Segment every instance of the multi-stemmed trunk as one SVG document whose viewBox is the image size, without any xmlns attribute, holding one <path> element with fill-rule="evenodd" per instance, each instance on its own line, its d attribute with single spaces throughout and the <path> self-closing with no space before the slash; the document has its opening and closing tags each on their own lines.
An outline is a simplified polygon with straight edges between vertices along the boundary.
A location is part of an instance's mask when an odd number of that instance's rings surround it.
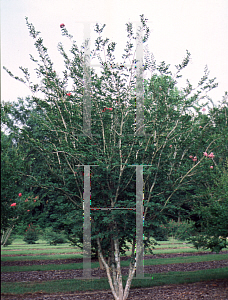
<svg viewBox="0 0 228 300">
<path fill-rule="evenodd" d="M 12 224 L 8 227 L 6 231 L 3 231 L 2 235 L 1 236 L 1 245 L 4 247 L 6 245 L 7 241 L 9 238 L 15 225 L 15 223 Z M 13 220 L 15 222 L 19 217 L 18 217 Z"/>
<path fill-rule="evenodd" d="M 12 226 L 8 227 L 6 231 L 3 231 L 1 238 L 1 245 L 4 247 L 6 245 L 7 241 L 10 236 L 11 233 L 14 226 L 15 225 L 10 225 Z"/>
<path fill-rule="evenodd" d="M 132 280 L 135 273 L 136 267 L 136 263 L 139 256 L 139 252 L 136 252 L 136 259 L 135 256 L 135 239 L 133 242 L 132 248 L 131 259 L 128 276 L 125 288 L 123 286 L 121 268 L 120 254 L 119 243 L 118 238 L 114 238 L 111 243 L 111 255 L 110 264 L 108 264 L 105 260 L 103 255 L 99 238 L 97 238 L 98 250 L 99 256 L 106 270 L 107 275 L 110 287 L 115 300 L 126 300 L 129 294 L 129 292 Z"/>
</svg>

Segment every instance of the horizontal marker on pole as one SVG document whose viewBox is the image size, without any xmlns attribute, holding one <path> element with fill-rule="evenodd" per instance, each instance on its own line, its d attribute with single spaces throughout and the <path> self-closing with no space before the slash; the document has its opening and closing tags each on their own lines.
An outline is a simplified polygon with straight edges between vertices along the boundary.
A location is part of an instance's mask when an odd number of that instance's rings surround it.
<svg viewBox="0 0 228 300">
<path fill-rule="evenodd" d="M 121 209 L 132 210 L 136 210 L 136 208 L 89 208 L 92 210 L 109 210 L 120 209 L 123 210 Z"/>
</svg>

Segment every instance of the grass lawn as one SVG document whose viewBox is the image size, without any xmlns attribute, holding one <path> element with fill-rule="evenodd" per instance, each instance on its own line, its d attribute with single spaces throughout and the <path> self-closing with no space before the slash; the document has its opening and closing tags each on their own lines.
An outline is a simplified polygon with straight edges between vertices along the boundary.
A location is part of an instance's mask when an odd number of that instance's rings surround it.
<svg viewBox="0 0 228 300">
<path fill-rule="evenodd" d="M 3 255 L 16 255 L 27 254 L 25 255 L 34 254 L 39 254 L 46 253 L 44 254 L 53 253 L 59 253 L 59 254 L 63 253 L 78 252 L 82 252 L 82 250 L 80 249 L 72 248 L 68 248 L 69 246 L 66 248 L 47 248 L 46 246 L 46 249 L 35 249 L 35 245 L 32 246 L 34 247 L 33 249 L 21 250 L 15 251 L 17 250 L 2 250 L 1 253 Z"/>
<path fill-rule="evenodd" d="M 24 254 L 29 256 L 25 258 L 30 260 L 29 254 L 43 254 L 41 253 L 50 254 L 54 253 L 58 254 L 65 253 L 67 254 L 73 252 L 82 252 L 82 249 L 72 246 L 68 243 L 63 244 L 55 246 L 47 244 L 44 240 L 39 240 L 34 244 L 29 244 L 31 245 L 25 243 L 22 238 L 18 238 L 13 241 L 12 245 L 10 245 L 1 249 L 1 255 L 20 255 Z M 200 252 L 194 248 L 192 244 L 187 244 L 187 242 L 176 240 L 171 238 L 169 241 L 162 241 L 157 243 L 160 244 L 154 247 L 156 248 L 152 250 L 154 254 L 170 253 L 191 252 Z M 12 260 L 20 260 L 20 258 L 15 256 Z M 126 251 L 126 255 L 130 255 L 131 253 L 130 251 Z M 72 255 L 75 257 L 80 257 L 84 256 L 79 254 L 79 256 Z M 132 246 L 128 243 L 129 247 Z M 36 259 L 41 259 L 40 257 Z M 54 258 L 49 258 L 52 259 Z"/>
</svg>

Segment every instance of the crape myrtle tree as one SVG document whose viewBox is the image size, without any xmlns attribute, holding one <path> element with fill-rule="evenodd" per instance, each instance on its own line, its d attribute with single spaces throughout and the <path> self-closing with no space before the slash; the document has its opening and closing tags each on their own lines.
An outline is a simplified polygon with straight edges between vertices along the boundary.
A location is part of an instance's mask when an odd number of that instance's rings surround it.
<svg viewBox="0 0 228 300">
<path fill-rule="evenodd" d="M 212 102 L 213 107 L 208 107 L 208 113 L 204 113 L 204 109 L 200 111 L 195 121 L 195 130 L 194 132 L 195 138 L 194 148 L 192 147 L 189 157 L 189 166 L 194 159 L 194 152 L 198 151 L 197 149 L 209 149 L 203 151 L 204 157 L 200 167 L 200 172 L 194 176 L 188 184 L 188 190 L 183 191 L 179 189 L 174 196 L 172 203 L 175 204 L 175 199 L 180 205 L 174 205 L 173 210 L 169 213 L 173 219 L 178 220 L 187 218 L 195 221 L 199 220 L 194 210 L 195 205 L 207 206 L 207 200 L 209 195 L 208 188 L 214 185 L 214 178 L 215 174 L 225 168 L 225 164 L 227 157 L 228 147 L 227 140 L 228 142 L 227 131 L 227 94 L 225 94 L 224 99 L 215 107 Z"/>
<path fill-rule="evenodd" d="M 39 202 L 38 196 L 33 193 L 28 185 L 24 184 L 25 176 L 22 174 L 27 172 L 29 165 L 25 158 L 25 154 L 22 150 L 22 146 L 18 143 L 14 137 L 14 134 L 8 135 L 1 131 L 1 244 L 5 246 L 11 234 L 19 222 L 23 220 L 27 225 L 31 220 L 32 214 Z M 7 108 L 6 104 L 3 111 L 2 109 L 2 122 L 9 125 L 9 120 L 6 115 Z"/>
<path fill-rule="evenodd" d="M 17 167 L 20 168 L 22 160 L 21 161 L 20 153 L 18 153 L 18 148 L 13 144 L 11 139 L 3 132 L 1 132 L 1 243 L 3 246 L 6 244 L 9 237 L 17 221 L 17 216 L 15 216 L 13 207 L 11 207 L 11 204 L 15 203 L 15 195 L 16 199 L 20 190 L 21 193 L 20 182 L 20 177 L 17 172 Z"/>
<path fill-rule="evenodd" d="M 73 204 L 65 201 L 65 196 L 56 188 L 64 185 L 58 174 L 58 169 L 54 173 L 52 169 L 48 167 L 46 156 L 39 152 L 37 148 L 33 147 L 33 143 L 29 143 L 23 138 L 23 134 L 20 129 L 25 126 L 27 130 L 32 132 L 33 138 L 41 142 L 46 138 L 40 130 L 39 124 L 34 114 L 40 115 L 40 112 L 26 105 L 28 98 L 24 101 L 19 98 L 17 102 L 8 104 L 4 102 L 1 106 L 2 110 L 2 122 L 7 130 L 7 135 L 2 131 L 1 140 L 2 147 L 1 164 L 1 179 L 2 199 L 1 203 L 2 207 L 1 212 L 2 229 L 8 226 L 7 223 L 9 220 L 10 215 L 13 211 L 9 204 L 9 199 L 15 203 L 15 191 L 22 192 L 23 195 L 26 195 L 28 191 L 39 197 L 39 205 L 36 205 L 29 213 L 21 214 L 19 219 L 14 219 L 14 227 L 13 232 L 23 235 L 29 222 L 43 229 L 50 226 L 54 231 L 64 230 L 64 224 L 69 224 L 69 219 L 66 215 L 70 208 L 72 213 L 75 208 Z M 53 203 L 58 202 L 58 207 Z M 4 232 L 8 232 L 5 228 Z"/>
<path fill-rule="evenodd" d="M 211 249 L 211 251 L 220 252 L 224 248 L 228 247 L 228 227 L 227 223 L 228 213 L 228 191 L 227 162 L 226 158 L 226 166 L 220 169 L 216 168 L 216 172 L 214 175 L 214 179 L 210 186 L 208 185 L 203 194 L 201 191 L 201 198 L 202 196 L 205 203 L 204 206 L 200 203 L 195 204 L 195 208 L 194 212 L 198 214 L 199 218 L 198 222 L 197 234 L 189 239 L 194 245 L 197 249 L 201 248 L 206 249 Z"/>
<path fill-rule="evenodd" d="M 182 69 L 186 67 L 190 59 L 189 51 L 181 64 L 176 66 L 176 73 L 172 74 L 165 62 L 157 65 L 148 51 L 144 53 L 144 65 L 139 67 L 137 53 L 134 43 L 145 44 L 149 37 L 149 31 L 145 18 L 141 14 L 141 26 L 134 35 L 132 23 L 127 24 L 127 41 L 121 63 L 117 64 L 114 57 L 115 43 L 103 38 L 102 33 L 105 26 L 94 26 L 98 36 L 95 42 L 95 47 L 91 52 L 91 59 L 98 58 L 101 66 L 100 75 L 92 68 L 88 68 L 86 52 L 87 40 L 80 49 L 63 24 L 61 26 L 62 34 L 73 41 L 69 56 L 61 43 L 57 46 L 64 59 L 65 67 L 62 78 L 56 74 L 54 66 L 41 37 L 32 24 L 26 21 L 30 34 L 35 41 L 35 46 L 39 55 L 38 59 L 31 56 L 32 61 L 37 65 L 36 72 L 41 81 L 35 84 L 30 81 L 30 75 L 27 68 L 19 67 L 24 74 L 24 78 L 14 76 L 6 67 L 5 69 L 10 75 L 28 85 L 33 95 L 28 102 L 28 107 L 32 107 L 41 114 L 33 114 L 45 139 L 34 138 L 32 131 L 25 126 L 21 128 L 23 139 L 29 143 L 44 157 L 48 168 L 54 172 L 58 171 L 58 175 L 63 184 L 61 188 L 54 183 L 53 186 L 61 190 L 76 207 L 75 222 L 78 226 L 78 233 L 75 229 L 75 234 L 82 234 L 83 224 L 83 184 L 85 165 L 90 165 L 91 191 L 91 208 L 110 208 L 110 210 L 91 210 L 91 240 L 96 242 L 99 256 L 105 267 L 111 290 L 115 299 L 127 299 L 130 287 L 142 249 L 136 246 L 136 212 L 129 209 L 136 207 L 136 165 L 144 165 L 143 173 L 144 205 L 144 249 L 152 249 L 154 242 L 150 237 L 156 224 L 156 217 L 172 207 L 172 201 L 176 193 L 181 189 L 183 193 L 188 190 L 188 182 L 197 172 L 203 159 L 203 152 L 208 149 L 195 148 L 197 125 L 195 121 L 201 107 L 199 102 L 212 88 L 216 87 L 215 79 L 209 79 L 207 70 L 195 89 L 188 81 L 186 87 L 179 91 L 175 85 Z M 120 255 L 127 247 L 127 242 L 131 243 L 131 256 L 128 275 L 124 288 L 120 264 Z M 141 110 L 137 92 L 144 90 L 143 117 L 135 114 Z M 89 125 L 85 116 L 88 112 L 88 97 L 91 102 L 91 116 Z M 151 77 L 142 79 L 146 70 L 151 70 Z M 193 153 L 193 160 L 189 163 L 189 153 Z M 113 208 L 126 208 L 117 210 Z M 38 91 L 41 96 L 37 96 Z"/>
<path fill-rule="evenodd" d="M 218 252 L 223 248 L 227 248 L 228 227 L 227 223 L 228 213 L 227 206 L 228 208 L 228 187 L 227 166 L 228 140 L 227 99 L 227 94 L 226 94 L 220 106 L 211 108 L 208 115 L 204 116 L 201 122 L 202 129 L 206 123 L 211 125 L 204 129 L 208 132 L 204 135 L 205 142 L 212 140 L 214 141 L 210 148 L 210 151 L 204 153 L 204 160 L 201 166 L 201 172 L 198 176 L 194 178 L 193 185 L 195 185 L 195 192 L 191 195 L 193 207 L 191 214 L 197 217 L 195 225 L 197 234 L 190 239 L 197 248 L 212 249 L 210 250 Z M 210 123 L 208 123 L 208 119 L 210 119 Z"/>
</svg>

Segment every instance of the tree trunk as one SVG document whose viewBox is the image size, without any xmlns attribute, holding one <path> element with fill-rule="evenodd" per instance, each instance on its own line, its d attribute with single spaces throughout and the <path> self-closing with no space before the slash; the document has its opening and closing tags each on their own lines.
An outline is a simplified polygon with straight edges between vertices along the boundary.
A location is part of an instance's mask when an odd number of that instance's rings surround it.
<svg viewBox="0 0 228 300">
<path fill-rule="evenodd" d="M 1 246 L 3 243 L 5 231 L 3 230 L 1 237 Z"/>
<path fill-rule="evenodd" d="M 10 236 L 11 233 L 14 226 L 13 224 L 13 226 L 8 228 L 4 234 L 4 236 L 3 236 L 1 241 L 2 243 L 3 248 L 4 247 L 7 241 Z"/>
<path fill-rule="evenodd" d="M 132 260 L 130 264 L 129 272 L 127 282 L 124 290 L 123 286 L 121 270 L 120 263 L 120 258 L 119 243 L 118 239 L 114 239 L 113 243 L 114 249 L 112 249 L 114 253 L 112 253 L 114 257 L 115 262 L 114 264 L 113 262 L 111 267 L 107 264 L 102 253 L 102 251 L 99 238 L 97 238 L 98 250 L 98 254 L 106 270 L 107 275 L 110 287 L 115 300 L 126 300 L 128 297 L 131 284 L 133 276 L 134 276 L 136 267 L 136 262 L 138 258 L 139 254 L 137 252 L 136 255 L 136 260 Z M 135 251 L 135 244 L 133 241 L 132 254 L 132 258 L 134 255 Z"/>
<path fill-rule="evenodd" d="M 98 253 L 99 267 L 102 271 L 103 270 L 105 269 L 104 264 L 103 264 L 99 254 L 99 250 Z"/>
<path fill-rule="evenodd" d="M 180 209 L 178 212 L 178 222 L 179 224 L 181 220 L 180 213 Z"/>
<path fill-rule="evenodd" d="M 1 245 L 4 247 L 7 241 L 11 234 L 13 228 L 15 224 L 16 223 L 12 224 L 8 227 L 6 231 L 3 231 L 3 234 L 1 238 Z M 14 222 L 19 218 L 17 215 L 17 218 L 13 220 Z"/>
</svg>

